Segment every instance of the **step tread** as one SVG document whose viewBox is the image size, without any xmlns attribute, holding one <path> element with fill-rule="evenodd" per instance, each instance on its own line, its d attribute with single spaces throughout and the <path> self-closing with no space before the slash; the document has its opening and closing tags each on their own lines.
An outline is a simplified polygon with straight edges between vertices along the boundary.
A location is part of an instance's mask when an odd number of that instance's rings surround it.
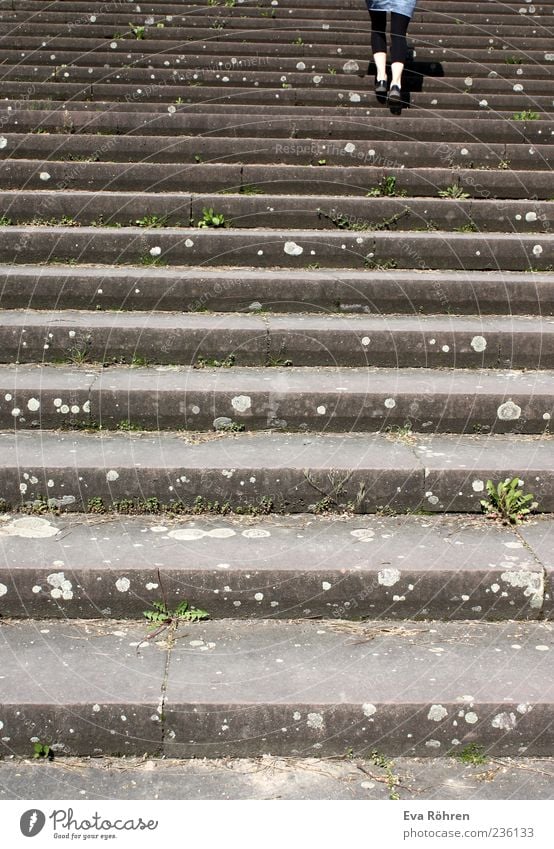
<svg viewBox="0 0 554 849">
<path fill-rule="evenodd" d="M 155 799 L 211 799 L 378 800 L 388 800 L 390 796 L 386 770 L 377 766 L 373 758 L 340 759 L 310 758 L 300 764 L 289 759 L 266 756 L 252 759 L 175 760 L 170 758 L 145 759 L 136 757 L 87 759 L 69 758 L 57 762 L 55 770 L 44 770 L 43 764 L 25 760 L 0 762 L 0 800 L 42 799 L 96 800 L 135 799 L 152 800 L 152 778 L 155 774 Z M 486 761 L 487 782 L 483 780 L 484 766 L 463 763 L 452 757 L 436 758 L 396 758 L 393 765 L 398 782 L 394 789 L 400 799 L 474 800 L 515 799 L 551 800 L 551 785 L 554 774 L 554 758 L 510 758 L 497 762 Z"/>
<path fill-rule="evenodd" d="M 549 546 L 554 527 L 552 516 L 536 518 L 515 530 L 476 516 L 333 517 L 306 515 L 251 518 L 198 516 L 180 520 L 161 515 L 107 519 L 84 514 L 73 516 L 0 516 L 0 581 L 5 588 L 2 603 L 3 616 L 94 618 L 102 611 L 113 617 L 138 618 L 151 602 L 164 596 L 171 609 L 183 598 L 208 611 L 212 618 L 258 618 L 275 619 L 305 617 L 419 619 L 536 619 L 551 614 L 553 607 L 547 580 L 554 572 L 554 563 Z M 67 580 L 69 592 L 60 590 L 60 580 Z"/>
<path fill-rule="evenodd" d="M 260 749 L 277 754 L 342 754 L 349 745 L 357 751 L 378 748 L 392 754 L 436 754 L 477 739 L 497 754 L 516 754 L 524 744 L 528 755 L 544 753 L 551 741 L 554 691 L 550 682 L 552 631 L 545 623 L 374 623 L 276 622 L 208 621 L 177 630 L 175 644 L 168 649 L 166 634 L 139 646 L 146 634 L 143 623 L 93 622 L 24 622 L 12 621 L 2 628 L 2 668 L 5 675 L 3 709 L 5 746 L 18 754 L 30 751 L 29 737 L 47 739 L 63 754 L 165 751 L 168 755 L 189 755 L 201 750 L 211 755 L 260 753 Z M 60 692 L 67 709 L 60 712 Z"/>
</svg>

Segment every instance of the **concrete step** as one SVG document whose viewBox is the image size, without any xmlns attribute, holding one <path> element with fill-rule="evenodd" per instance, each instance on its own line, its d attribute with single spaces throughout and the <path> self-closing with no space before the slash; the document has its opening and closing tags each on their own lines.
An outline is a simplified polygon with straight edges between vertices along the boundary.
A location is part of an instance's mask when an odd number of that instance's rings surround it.
<svg viewBox="0 0 554 849">
<path fill-rule="evenodd" d="M 338 195 L 292 194 L 250 194 L 235 186 L 235 192 L 205 194 L 126 192 L 108 192 L 6 191 L 0 195 L 0 227 L 14 224 L 125 227 L 137 225 L 162 230 L 172 227 L 194 228 L 202 221 L 206 208 L 223 215 L 227 227 L 251 229 L 270 227 L 358 232 L 451 230 L 460 232 L 523 233 L 549 234 L 554 226 L 554 203 L 546 202 L 470 199 L 457 182 L 438 190 L 463 194 L 461 200 L 454 197 L 407 198 L 381 197 L 350 198 Z M 383 190 L 378 183 L 367 192 Z M 319 188 L 316 180 L 311 191 Z M 554 145 L 551 149 L 554 162 Z"/>
<path fill-rule="evenodd" d="M 519 143 L 537 145 L 550 144 L 554 132 L 547 121 L 539 118 L 516 120 L 511 113 L 479 111 L 468 117 L 467 111 L 427 114 L 405 112 L 401 123 L 379 105 L 365 108 L 362 121 L 359 110 L 351 106 L 306 106 L 300 117 L 294 105 L 260 104 L 254 115 L 248 106 L 212 103 L 182 104 L 141 103 L 71 102 L 66 106 L 56 102 L 31 101 L 28 109 L 13 110 L 14 101 L 9 101 L 0 111 L 4 134 L 12 130 L 17 134 L 43 131 L 71 135 L 70 139 L 58 138 L 50 143 L 53 148 L 70 143 L 86 144 L 87 140 L 81 141 L 79 135 L 127 136 L 126 143 L 110 137 L 110 147 L 116 154 L 123 144 L 138 144 L 131 136 L 168 136 L 177 138 L 158 141 L 162 147 L 189 135 L 201 135 L 203 143 L 209 141 L 211 136 L 256 138 L 259 143 L 266 139 L 334 139 L 346 141 L 367 139 L 377 144 L 384 142 L 435 141 L 441 136 L 441 144 L 450 143 L 453 152 L 461 145 Z M 11 144 L 6 152 L 10 158 L 16 156 L 19 144 Z M 105 153 L 103 145 L 95 138 L 98 155 L 102 157 Z"/>
<path fill-rule="evenodd" d="M 335 432 L 401 430 L 425 433 L 543 433 L 548 430 L 554 410 L 554 373 L 421 368 L 417 369 L 381 369 L 247 368 L 112 368 L 100 370 L 88 366 L 82 367 L 0 366 L 0 396 L 9 401 L 0 405 L 0 427 L 29 429 L 71 427 L 146 430 L 215 430 L 226 426 L 249 431 L 266 429 Z M 236 398 L 250 399 L 249 409 L 241 409 Z"/>
<path fill-rule="evenodd" d="M 76 18 L 43 11 L 29 15 L 24 12 L 4 11 L 0 18 L 0 37 L 7 41 L 15 25 L 22 35 L 44 37 L 45 26 L 51 39 L 69 37 L 73 39 L 86 38 L 91 44 L 100 45 L 107 40 L 124 49 L 140 40 L 142 45 L 155 42 L 160 46 L 173 42 L 212 39 L 216 43 L 221 39 L 239 39 L 247 34 L 249 42 L 261 42 L 275 40 L 290 44 L 299 38 L 311 44 L 345 44 L 349 35 L 357 45 L 370 43 L 370 21 L 366 15 L 360 20 L 345 18 L 322 23 L 311 15 L 292 19 L 287 15 L 272 17 L 245 13 L 243 9 L 238 9 L 238 15 L 226 14 L 223 22 L 218 14 L 189 15 L 180 21 L 162 21 L 163 27 L 147 25 L 141 39 L 137 38 L 128 19 L 129 10 L 118 19 L 90 21 L 90 17 Z M 502 49 L 503 44 L 511 45 L 515 41 L 523 46 L 534 41 L 534 50 L 549 44 L 549 18 L 543 24 L 523 16 L 511 20 L 506 17 L 502 23 L 471 23 L 442 16 L 434 21 L 420 21 L 415 14 L 409 30 L 409 41 L 417 46 L 420 42 L 442 45 L 469 44 L 480 47 Z"/>
<path fill-rule="evenodd" d="M 175 136 L 130 136 L 112 135 L 100 142 L 92 127 L 80 135 L 53 133 L 6 134 L 2 137 L 6 157 L 3 162 L 2 173 L 3 180 L 9 180 L 12 173 L 11 161 L 16 160 L 15 175 L 28 160 L 95 163 L 100 162 L 180 163 L 197 166 L 204 162 L 219 164 L 233 161 L 267 162 L 271 164 L 286 162 L 319 166 L 317 178 L 325 177 L 326 171 L 321 174 L 321 168 L 339 165 L 345 170 L 353 166 L 388 166 L 393 169 L 433 167 L 439 159 L 440 166 L 465 169 L 536 170 L 549 171 L 554 163 L 554 145 L 545 143 L 536 144 L 523 141 L 518 144 L 471 142 L 466 144 L 443 142 L 438 148 L 427 141 L 400 140 L 380 141 L 354 136 L 348 141 L 349 126 L 343 126 L 344 138 L 317 138 L 317 131 L 310 137 L 290 138 L 271 135 L 288 126 L 278 127 L 266 120 L 263 132 L 271 134 L 262 138 L 255 138 L 256 126 L 241 127 L 249 136 L 241 137 L 241 150 L 230 155 L 228 131 L 234 128 L 214 128 L 211 136 L 200 141 L 196 135 Z M 83 179 L 95 172 L 84 170 Z M 116 180 L 122 169 L 116 169 L 114 175 Z M 27 168 L 32 169 L 32 162 L 27 162 Z M 521 194 L 525 193 L 525 187 L 521 185 Z"/>
<path fill-rule="evenodd" d="M 203 310 L 226 312 L 315 312 L 418 315 L 439 313 L 447 308 L 450 314 L 491 315 L 554 315 L 554 279 L 550 273 L 480 272 L 369 271 L 351 272 L 337 270 L 281 271 L 138 267 L 133 268 L 54 264 L 48 265 L 0 265 L 0 307 L 4 310 L 125 310 L 193 312 Z"/>
<path fill-rule="evenodd" d="M 35 740 L 50 746 L 56 756 L 163 754 L 169 757 L 277 756 L 337 756 L 353 750 L 359 756 L 377 749 L 389 755 L 435 756 L 473 744 L 483 745 L 491 756 L 542 756 L 552 751 L 553 692 L 548 685 L 552 646 L 551 632 L 544 623 L 411 623 L 398 627 L 393 623 L 259 622 L 215 621 L 180 627 L 170 642 L 166 633 L 139 646 L 147 633 L 143 623 L 97 622 L 8 622 L 2 628 L 1 662 L 4 678 L 2 745 L 6 754 L 29 756 Z"/>
<path fill-rule="evenodd" d="M 245 89 L 255 87 L 272 91 L 290 87 L 332 90 L 349 88 L 349 95 L 353 91 L 366 92 L 372 81 L 363 76 L 343 73 L 335 66 L 315 75 L 312 70 L 292 69 L 286 73 L 265 66 L 245 69 L 223 70 L 217 68 L 180 70 L 140 68 L 118 67 L 114 68 L 96 67 L 28 65 L 21 63 L 10 69 L 7 79 L 11 81 L 29 81 L 45 83 L 53 81 L 91 84 L 96 92 L 96 87 L 112 83 L 118 86 L 126 84 L 164 87 L 167 92 L 179 96 L 184 86 L 197 84 L 206 87 L 220 87 L 223 82 L 235 89 Z M 476 97 L 482 97 L 523 93 L 530 98 L 548 95 L 552 87 L 552 79 L 542 74 L 540 78 L 520 77 L 506 79 L 498 75 L 490 79 L 487 72 L 482 75 L 475 68 L 473 77 L 444 77 L 436 71 L 426 74 L 426 68 L 415 73 L 410 69 L 406 70 L 403 77 L 403 92 L 424 92 L 441 98 L 443 94 L 470 93 Z"/>
<path fill-rule="evenodd" d="M 340 73 L 361 76 L 374 73 L 375 67 L 365 50 L 360 51 L 359 57 L 347 59 L 336 56 L 333 65 L 329 56 L 310 55 L 301 60 L 296 56 L 273 52 L 265 56 L 248 55 L 248 46 L 245 55 L 219 57 L 202 53 L 185 52 L 175 56 L 173 63 L 166 52 L 141 54 L 140 47 L 133 46 L 131 56 L 112 50 L 84 54 L 80 51 L 64 49 L 54 52 L 47 46 L 25 51 L 6 48 L 0 49 L 0 63 L 7 65 L 19 65 L 24 63 L 33 67 L 48 66 L 60 76 L 64 67 L 79 68 L 101 68 L 106 66 L 113 70 L 124 68 L 167 69 L 173 64 L 175 70 L 180 72 L 186 69 L 198 74 L 197 79 L 203 79 L 203 70 L 224 72 L 255 69 L 267 71 L 320 73 L 325 74 Z M 535 59 L 525 51 L 525 55 L 508 55 L 491 62 L 491 54 L 485 52 L 480 61 L 474 59 L 472 73 L 478 78 L 500 78 L 524 83 L 528 80 L 548 79 L 554 72 L 554 66 L 541 54 Z M 453 53 L 448 57 L 447 69 L 440 60 L 434 59 L 434 49 L 419 48 L 416 59 L 408 59 L 404 73 L 415 78 L 436 77 L 447 77 L 453 80 L 468 77 L 468 60 L 464 55 Z"/>
<path fill-rule="evenodd" d="M 552 234 L 519 234 L 517 240 L 510 234 L 432 231 L 406 233 L 400 241 L 395 232 L 377 231 L 362 234 L 354 230 L 325 231 L 324 236 L 316 230 L 258 228 L 251 230 L 219 227 L 146 229 L 139 226 L 118 228 L 31 225 L 0 227 L 0 249 L 4 263 L 80 262 L 102 264 L 123 264 L 207 266 L 221 266 L 306 269 L 316 267 L 362 269 L 435 269 L 477 271 L 497 270 L 520 271 L 549 271 L 554 265 L 554 238 Z"/>
<path fill-rule="evenodd" d="M 312 8 L 279 5 L 270 10 L 250 7 L 240 4 L 233 7 L 204 6 L 197 4 L 188 4 L 175 8 L 176 15 L 165 16 L 165 5 L 156 9 L 153 16 L 158 20 L 151 20 L 150 11 L 145 15 L 145 8 L 142 3 L 140 9 L 130 9 L 137 23 L 145 23 L 147 33 L 155 35 L 157 23 L 163 23 L 163 29 L 173 29 L 181 26 L 210 25 L 215 21 L 223 21 L 225 26 L 230 23 L 247 22 L 260 25 L 260 18 L 265 18 L 268 26 L 288 26 L 291 20 L 297 25 L 317 29 L 350 27 L 357 21 L 366 26 L 369 20 L 365 7 L 349 8 L 346 20 L 343 10 L 336 8 L 317 7 L 315 17 Z M 510 27 L 516 26 L 523 29 L 527 27 L 545 28 L 544 15 L 549 13 L 551 7 L 534 7 L 531 13 L 515 16 L 515 10 L 503 10 L 485 3 L 480 10 L 473 7 L 473 14 L 464 14 L 462 19 L 453 14 L 452 9 L 443 13 L 438 8 L 417 10 L 414 20 L 414 26 L 420 26 L 424 23 L 458 26 L 464 31 L 474 28 L 483 31 L 487 29 L 486 25 L 498 24 Z M 58 23 L 74 26 L 76 9 L 50 5 L 48 10 L 38 9 L 36 5 L 32 8 L 2 9 L 0 18 L 6 21 Z M 100 26 L 123 24 L 125 34 L 130 32 L 128 18 L 131 14 L 102 4 L 94 8 L 94 15 L 82 21 Z M 527 13 L 529 7 L 523 7 Z"/>
<path fill-rule="evenodd" d="M 181 104 L 214 102 L 224 104 L 246 104 L 255 105 L 279 102 L 289 106 L 338 106 L 342 104 L 360 104 L 360 108 L 375 105 L 376 99 L 371 86 L 359 91 L 348 88 L 339 89 L 312 87 L 268 88 L 255 87 L 247 88 L 220 86 L 184 85 L 176 91 L 165 85 L 138 86 L 124 83 L 96 83 L 48 82 L 34 81 L 32 85 L 33 93 L 38 99 L 58 101 L 110 101 L 114 103 L 132 100 L 143 105 L 152 102 L 175 104 L 176 98 Z M 528 95 L 520 92 L 508 94 L 495 92 L 484 97 L 469 90 L 465 92 L 439 93 L 425 90 L 413 93 L 408 91 L 403 93 L 403 109 L 411 108 L 415 112 L 437 111 L 437 107 L 444 111 L 453 110 L 469 111 L 484 109 L 496 116 L 502 111 L 517 112 L 528 110 L 548 114 L 552 101 L 548 95 Z M 29 81 L 3 79 L 3 94 L 10 99 L 24 99 L 29 89 Z"/>
<path fill-rule="evenodd" d="M 194 313 L 172 313 L 135 311 L 29 312 L 7 311 L 0 313 L 0 362 L 87 364 L 150 363 L 172 365 L 214 365 L 301 366 L 354 366 L 460 368 L 554 368 L 554 321 L 549 317 L 514 316 L 433 316 L 323 315 L 314 313 L 284 315 L 274 314 L 242 315 Z"/>
<path fill-rule="evenodd" d="M 522 14 L 540 17 L 552 10 L 552 0 L 544 0 L 533 4 L 533 12 L 516 0 L 492 7 L 488 2 L 483 3 L 455 2 L 451 0 L 427 0 L 423 5 L 418 5 L 418 19 L 423 20 L 429 15 L 448 16 L 455 17 L 458 13 L 477 14 L 484 11 L 487 17 L 491 14 L 502 16 L 514 16 L 517 21 Z M 348 10 L 348 19 L 359 17 L 367 20 L 367 12 L 361 10 L 357 0 L 330 0 L 324 3 L 320 0 L 299 0 L 295 3 L 288 0 L 280 0 L 279 9 L 286 10 L 287 16 L 299 15 L 304 12 L 305 17 L 313 16 L 313 10 L 317 10 L 317 18 L 337 17 L 343 20 L 345 10 Z M 218 9 L 205 3 L 194 3 L 188 2 L 183 4 L 160 2 L 141 3 L 142 15 L 170 15 L 182 16 L 186 19 L 190 15 L 216 14 Z M 48 7 L 53 11 L 79 11 L 90 12 L 92 7 L 96 13 L 105 12 L 105 6 L 103 2 L 87 3 L 82 0 L 54 0 Z M 41 0 L 18 0 L 18 10 L 43 11 Z M 2 7 L 12 10 L 11 0 L 2 0 Z M 247 6 L 241 13 L 249 11 Z"/>
<path fill-rule="evenodd" d="M 0 585 L 3 589 L 0 607 L 2 617 L 43 619 L 94 618 L 138 619 L 161 598 L 172 611 L 184 598 L 210 613 L 211 618 L 291 620 L 299 618 L 350 619 L 534 620 L 551 618 L 554 608 L 550 590 L 554 561 L 548 548 L 554 528 L 553 517 L 540 517 L 513 530 L 480 517 L 369 517 L 267 516 L 256 519 L 200 516 L 177 519 L 161 514 L 111 519 L 91 515 L 59 516 L 8 516 L 0 516 Z"/>
<path fill-rule="evenodd" d="M 298 61 L 303 59 L 311 62 L 327 57 L 340 63 L 349 60 L 365 63 L 369 62 L 370 52 L 367 44 L 353 44 L 352 33 L 342 43 L 348 47 L 324 43 L 315 44 L 309 41 L 291 43 L 274 41 L 252 42 L 242 39 L 233 40 L 233 36 L 223 41 L 212 33 L 211 38 L 176 42 L 164 42 L 162 52 L 159 44 L 152 40 L 127 40 L 120 42 L 107 41 L 96 43 L 84 38 L 49 36 L 45 43 L 43 36 L 18 35 L 19 60 L 22 52 L 34 55 L 46 50 L 49 62 L 54 62 L 67 51 L 77 57 L 90 54 L 92 64 L 94 55 L 108 54 L 107 62 L 119 63 L 117 56 L 126 57 L 122 64 L 131 64 L 135 59 L 144 57 L 153 61 L 161 55 L 170 62 L 173 58 L 176 68 L 197 56 L 212 56 L 214 64 L 229 56 L 229 60 L 250 57 L 253 65 L 258 65 L 261 56 L 268 60 L 275 56 L 287 57 Z M 489 44 L 479 47 L 473 38 L 470 43 L 462 46 L 459 42 L 449 46 L 438 42 L 418 44 L 417 50 L 411 47 L 409 61 L 447 63 L 449 68 L 464 63 L 476 63 L 480 68 L 493 67 L 497 64 L 520 64 L 525 68 L 533 67 L 542 74 L 551 74 L 553 62 L 551 44 L 547 46 L 534 42 L 523 49 L 517 44 L 501 44 L 499 48 Z M 13 45 L 8 40 L 0 41 L 0 51 L 10 50 Z"/>
<path fill-rule="evenodd" d="M 486 481 L 518 477 L 534 496 L 540 512 L 554 511 L 554 454 L 551 435 L 531 436 L 515 435 L 408 435 L 403 432 L 387 434 L 208 433 L 174 434 L 23 432 L 0 432 L 0 465 L 4 509 L 43 511 L 48 507 L 78 511 L 150 512 L 153 508 L 188 514 L 204 510 L 248 514 L 350 511 L 354 513 L 395 512 L 481 512 Z M 250 398 L 240 397 L 236 403 L 245 406 Z"/>
<path fill-rule="evenodd" d="M 554 762 L 553 758 L 490 758 L 485 754 L 478 764 L 468 764 L 453 756 L 438 758 L 400 758 L 383 760 L 377 755 L 367 758 L 306 758 L 302 762 L 266 755 L 256 759 L 233 759 L 105 758 L 66 758 L 58 761 L 53 769 L 34 760 L 17 758 L 0 761 L 0 800 L 12 800 L 30 797 L 34 799 L 114 799 L 214 799 L 218 800 L 241 799 L 347 800 L 410 799 L 467 800 L 550 799 Z M 395 772 L 392 781 L 386 767 Z"/>
<path fill-rule="evenodd" d="M 46 184 L 54 191 L 80 191 L 122 191 L 158 194 L 215 192 L 219 193 L 309 195 L 315 192 L 325 196 L 365 198 L 369 191 L 392 192 L 394 197 L 438 197 L 440 191 L 458 191 L 478 201 L 490 199 L 518 200 L 525 206 L 521 221 L 531 212 L 535 200 L 551 201 L 553 188 L 547 171 L 541 170 L 540 151 L 535 152 L 536 159 L 529 156 L 529 163 L 538 170 L 516 171 L 497 168 L 460 170 L 456 167 L 406 168 L 407 156 L 399 163 L 373 151 L 369 143 L 358 147 L 358 157 L 348 154 L 346 142 L 340 148 L 334 144 L 275 141 L 275 146 L 250 140 L 241 140 L 242 153 L 222 154 L 230 147 L 227 139 L 209 143 L 189 145 L 190 155 L 198 156 L 201 162 L 186 165 L 155 163 L 121 163 L 74 161 L 70 162 L 11 160 L 0 164 L 0 186 L 5 191 L 31 186 L 42 192 Z M 38 212 L 38 219 L 53 219 L 46 202 Z M 239 160 L 234 164 L 218 161 L 210 163 L 210 150 L 218 160 Z M 342 159 L 346 164 L 325 164 L 329 156 L 336 162 Z M 467 160 L 462 147 L 457 158 Z M 109 141 L 97 150 L 108 151 Z M 52 195 L 39 194 L 43 199 Z M 449 157 L 443 162 L 448 167 Z M 205 154 L 196 153 L 201 148 Z"/>
</svg>

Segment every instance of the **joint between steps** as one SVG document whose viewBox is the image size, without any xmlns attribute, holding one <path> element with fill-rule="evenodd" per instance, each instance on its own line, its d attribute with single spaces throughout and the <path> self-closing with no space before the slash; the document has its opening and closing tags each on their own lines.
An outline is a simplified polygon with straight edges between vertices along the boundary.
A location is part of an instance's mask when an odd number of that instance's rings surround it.
<svg viewBox="0 0 554 849">
<path fill-rule="evenodd" d="M 515 527 L 514 532 L 518 539 L 534 559 L 535 563 L 540 567 L 541 573 L 541 604 L 537 611 L 537 621 L 548 621 L 545 612 L 545 604 L 551 590 L 548 571 L 545 565 L 539 555 L 521 532 L 519 528 Z"/>
<path fill-rule="evenodd" d="M 167 731 L 166 724 L 165 707 L 167 695 L 167 691 L 172 650 L 175 643 L 174 632 L 176 626 L 169 624 L 169 633 L 167 643 L 166 655 L 158 708 L 159 712 L 161 727 L 161 740 L 160 755 L 164 752 L 166 732 Z"/>
</svg>

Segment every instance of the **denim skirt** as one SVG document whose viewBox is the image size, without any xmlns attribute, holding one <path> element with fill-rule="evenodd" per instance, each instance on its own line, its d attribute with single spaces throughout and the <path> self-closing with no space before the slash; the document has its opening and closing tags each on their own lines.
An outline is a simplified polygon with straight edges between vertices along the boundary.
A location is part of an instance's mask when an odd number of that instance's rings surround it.
<svg viewBox="0 0 554 849">
<path fill-rule="evenodd" d="M 416 4 L 416 0 L 366 0 L 366 4 L 369 11 L 376 11 L 393 12 L 404 15 L 410 18 L 412 17 Z"/>
</svg>

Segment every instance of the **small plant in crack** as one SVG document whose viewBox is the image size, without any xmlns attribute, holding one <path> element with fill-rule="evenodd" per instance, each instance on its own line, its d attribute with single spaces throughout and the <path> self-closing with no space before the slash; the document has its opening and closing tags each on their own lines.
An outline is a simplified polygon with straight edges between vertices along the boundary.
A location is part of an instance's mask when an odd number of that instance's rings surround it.
<svg viewBox="0 0 554 849">
<path fill-rule="evenodd" d="M 381 180 L 378 185 L 367 192 L 367 197 L 379 197 L 406 196 L 406 191 L 397 189 L 397 178 L 393 175 L 386 175 Z"/>
<path fill-rule="evenodd" d="M 540 116 L 539 113 L 529 110 L 522 110 L 524 111 L 517 112 L 513 114 L 513 120 L 520 121 L 524 121 L 539 120 Z"/>
<path fill-rule="evenodd" d="M 33 744 L 33 759 L 53 760 L 54 754 L 50 746 L 39 741 L 35 741 Z"/>
<path fill-rule="evenodd" d="M 131 22 L 130 21 L 129 26 L 132 33 L 137 40 L 144 40 L 146 32 L 146 27 L 141 25 L 136 25 Z"/>
<path fill-rule="evenodd" d="M 508 478 L 496 484 L 491 480 L 487 480 L 486 487 L 488 498 L 481 500 L 481 505 L 487 517 L 500 520 L 505 524 L 520 524 L 538 505 L 532 494 L 523 492 L 523 482 L 517 476 L 512 479 Z"/>
<path fill-rule="evenodd" d="M 149 622 L 149 628 L 155 629 L 157 633 L 173 624 L 183 621 L 187 621 L 196 622 L 208 618 L 208 612 L 191 606 L 187 601 L 182 601 L 172 610 L 168 608 L 166 602 L 158 600 L 152 603 L 150 610 L 143 611 L 143 615 Z"/>
<path fill-rule="evenodd" d="M 213 358 L 206 358 L 199 356 L 193 365 L 193 368 L 199 369 L 204 368 L 230 368 L 234 366 L 236 361 L 236 358 L 234 354 L 229 354 L 224 359 L 220 360 Z"/>
<path fill-rule="evenodd" d="M 159 228 L 167 226 L 167 216 L 161 216 L 154 214 L 150 215 L 146 215 L 139 219 L 136 219 L 134 223 L 136 226 L 148 228 Z"/>
<path fill-rule="evenodd" d="M 484 753 L 484 746 L 475 743 L 471 743 L 456 752 L 456 750 L 449 752 L 449 755 L 462 763 L 466 764 L 481 765 L 486 764 L 488 760 L 486 755 Z"/>
<path fill-rule="evenodd" d="M 203 208 L 202 216 L 197 223 L 197 227 L 202 228 L 210 227 L 215 228 L 226 227 L 226 221 L 225 216 L 221 213 L 214 212 L 214 208 Z"/>
<path fill-rule="evenodd" d="M 439 190 L 438 195 L 443 198 L 458 199 L 466 199 L 470 197 L 469 193 L 465 192 L 463 188 L 457 184 L 453 184 L 446 187 L 445 189 Z"/>
<path fill-rule="evenodd" d="M 171 629 L 171 637 L 173 637 L 178 625 L 183 622 L 189 622 L 194 623 L 209 618 L 208 612 L 190 605 L 186 600 L 180 601 L 173 609 L 169 607 L 161 578 L 160 569 L 157 570 L 158 581 L 162 594 L 162 599 L 152 602 L 150 609 L 143 611 L 143 615 L 148 623 L 149 634 L 137 647 L 137 652 L 144 641 L 153 639 L 167 629 Z"/>
<path fill-rule="evenodd" d="M 393 761 L 377 751 L 373 751 L 370 756 L 372 763 L 377 767 L 383 769 L 385 773 L 384 780 L 389 792 L 389 800 L 399 800 L 400 797 L 397 791 L 397 788 L 400 783 L 400 778 L 393 771 L 394 765 Z"/>
</svg>

